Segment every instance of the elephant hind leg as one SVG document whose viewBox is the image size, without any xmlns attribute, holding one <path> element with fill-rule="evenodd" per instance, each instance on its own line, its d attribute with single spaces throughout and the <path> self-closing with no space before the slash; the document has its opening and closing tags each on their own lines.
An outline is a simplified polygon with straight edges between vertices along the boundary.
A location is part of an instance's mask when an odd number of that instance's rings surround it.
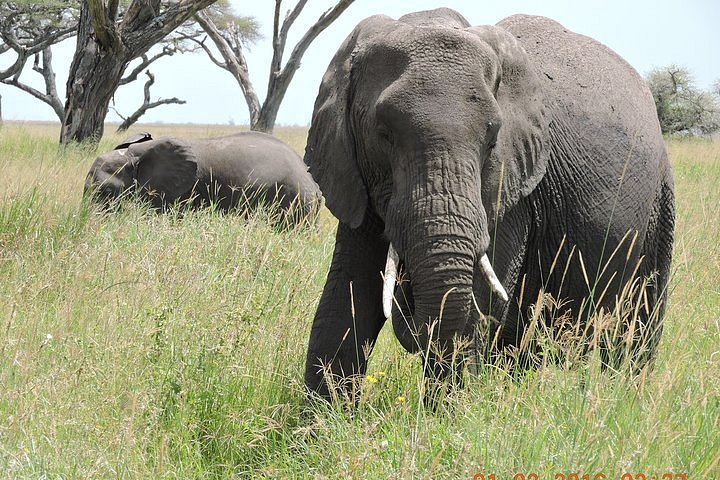
<svg viewBox="0 0 720 480">
<path fill-rule="evenodd" d="M 675 213 L 673 188 L 671 179 L 661 184 L 648 225 L 642 249 L 642 263 L 638 272 L 639 291 L 634 295 L 634 302 L 642 302 L 637 310 L 637 315 L 633 315 L 625 326 L 624 339 L 619 339 L 622 346 L 615 346 L 616 354 L 603 349 L 603 365 L 617 369 L 628 366 L 631 373 L 636 375 L 646 368 L 651 368 L 655 359 L 663 328 L 663 321 L 666 310 L 672 253 Z"/>
<path fill-rule="evenodd" d="M 674 238 L 675 208 L 674 194 L 671 182 L 663 181 L 655 206 L 656 218 L 654 232 L 648 232 L 644 254 L 647 257 L 654 260 L 647 263 L 645 275 L 654 275 L 654 279 L 649 285 L 647 294 L 650 305 L 650 312 L 647 319 L 650 330 L 647 340 L 647 349 L 638 359 L 640 368 L 654 360 L 663 328 L 663 321 L 667 306 L 668 288 L 672 258 L 672 250 Z"/>
</svg>

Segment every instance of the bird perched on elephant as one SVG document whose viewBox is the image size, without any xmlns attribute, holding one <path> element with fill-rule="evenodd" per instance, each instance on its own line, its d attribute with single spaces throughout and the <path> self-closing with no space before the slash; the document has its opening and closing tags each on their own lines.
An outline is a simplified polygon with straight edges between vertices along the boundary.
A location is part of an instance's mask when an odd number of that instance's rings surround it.
<svg viewBox="0 0 720 480">
<path fill-rule="evenodd" d="M 228 136 L 204 139 L 183 140 L 175 138 L 152 139 L 149 134 L 139 134 L 96 158 L 86 177 L 84 190 L 104 205 L 130 191 L 136 190 L 156 208 L 163 208 L 176 201 L 183 202 L 190 206 L 206 206 L 212 204 L 225 211 L 236 208 L 243 210 L 262 204 L 279 206 L 282 221 L 298 222 L 317 214 L 321 193 L 298 154 L 277 138 L 260 132 L 244 132 Z"/>
<path fill-rule="evenodd" d="M 674 231 L 673 179 L 652 97 L 644 81 L 622 58 L 601 43 L 568 30 L 555 21 L 538 16 L 514 15 L 493 26 L 472 26 L 458 13 L 447 8 L 404 15 L 399 20 L 377 15 L 362 21 L 341 45 L 325 73 L 317 96 L 304 159 L 338 222 L 333 259 L 311 328 L 304 380 L 310 391 L 329 397 L 328 372 L 339 382 L 365 373 L 368 354 L 390 312 L 394 331 L 405 350 L 422 353 L 428 378 L 444 378 L 466 353 L 456 346 L 474 331 L 481 312 L 496 319 L 495 353 L 518 347 L 531 321 L 534 302 L 551 294 L 564 318 L 571 318 L 583 333 L 592 313 L 612 311 L 627 286 L 646 283 L 637 314 L 642 343 L 636 335 L 629 348 L 638 365 L 646 365 L 656 351 L 666 298 Z M 396 285 L 393 272 L 402 270 L 404 281 Z"/>
</svg>

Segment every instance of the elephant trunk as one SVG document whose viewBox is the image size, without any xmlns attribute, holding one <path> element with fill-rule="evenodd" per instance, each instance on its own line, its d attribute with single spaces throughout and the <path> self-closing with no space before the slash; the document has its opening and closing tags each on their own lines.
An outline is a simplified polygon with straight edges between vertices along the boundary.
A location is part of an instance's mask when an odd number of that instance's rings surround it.
<svg viewBox="0 0 720 480">
<path fill-rule="evenodd" d="M 386 319 L 389 318 L 392 312 L 394 291 L 397 280 L 399 257 L 393 245 L 389 244 L 385 268 L 383 276 L 383 290 L 382 294 L 383 312 Z M 503 301 L 507 302 L 509 298 L 506 291 L 498 278 L 491 265 L 487 254 L 483 254 L 480 260 L 479 264 L 482 273 L 494 293 L 498 295 Z"/>
<path fill-rule="evenodd" d="M 473 257 L 467 253 L 458 253 L 435 252 L 422 259 L 409 255 L 406 264 L 408 268 L 414 300 L 413 329 L 417 335 L 417 347 L 426 351 L 430 342 L 434 342 L 439 351 L 451 351 L 454 337 L 464 331 L 469 315 L 471 303 L 473 270 Z"/>
<path fill-rule="evenodd" d="M 472 303 L 472 286 L 478 251 L 484 252 L 489 242 L 485 212 L 480 200 L 480 189 L 475 175 L 466 174 L 444 179 L 439 188 L 433 188 L 432 184 L 411 190 L 412 202 L 390 202 L 387 224 L 393 225 L 388 233 L 391 242 L 397 249 L 410 282 L 413 307 L 411 318 L 399 315 L 393 317 L 394 328 L 399 340 L 407 350 L 428 352 L 429 344 L 435 352 L 452 352 L 454 337 L 464 332 L 469 316 Z M 405 209 L 392 207 L 405 204 Z"/>
</svg>

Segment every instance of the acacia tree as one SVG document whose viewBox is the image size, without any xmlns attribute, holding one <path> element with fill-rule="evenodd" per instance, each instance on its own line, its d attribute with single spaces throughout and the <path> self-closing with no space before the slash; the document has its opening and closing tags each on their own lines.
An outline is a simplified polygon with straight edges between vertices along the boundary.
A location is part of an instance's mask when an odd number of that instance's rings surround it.
<svg viewBox="0 0 720 480">
<path fill-rule="evenodd" d="M 0 3 L 0 54 L 15 53 L 15 60 L 5 69 L 0 70 L 0 82 L 20 89 L 46 103 L 51 107 L 60 119 L 63 115 L 63 104 L 57 93 L 55 72 L 52 67 L 52 46 L 73 36 L 77 28 L 78 4 L 75 0 L 58 0 L 39 4 L 22 1 Z M 30 57 L 34 58 L 32 70 L 40 74 L 44 81 L 45 93 L 21 81 L 20 77 Z"/>
<path fill-rule="evenodd" d="M 77 27 L 78 3 L 72 0 L 57 0 L 40 3 L 30 3 L 26 1 L 8 2 L 0 2 L 0 54 L 12 51 L 16 54 L 16 58 L 9 67 L 0 70 L 0 82 L 20 75 L 29 58 L 41 54 L 51 46 L 73 36 Z"/>
<path fill-rule="evenodd" d="M 103 133 L 104 119 L 114 93 L 118 87 L 128 64 L 133 60 L 140 57 L 156 44 L 189 19 L 198 11 L 211 4 L 216 0 L 180 0 L 164 3 L 159 0 L 133 0 L 120 16 L 119 0 L 82 0 L 77 33 L 77 44 L 67 83 L 67 95 L 60 137 L 61 144 L 88 141 L 97 142 Z"/>
<path fill-rule="evenodd" d="M 711 133 L 720 129 L 720 92 L 707 91 L 697 88 L 690 72 L 685 68 L 674 65 L 655 69 L 647 75 L 647 81 L 655 102 L 658 116 L 663 133 L 687 132 L 692 133 Z"/>
<path fill-rule="evenodd" d="M 251 129 L 270 133 L 273 131 L 280 105 L 307 49 L 314 40 L 352 4 L 355 0 L 340 0 L 331 8 L 324 12 L 306 32 L 294 47 L 284 66 L 283 61 L 288 33 L 307 3 L 307 0 L 299 0 L 293 9 L 287 12 L 284 20 L 280 23 L 280 16 L 282 8 L 282 0 L 275 0 L 272 43 L 273 53 L 270 68 L 266 98 L 262 105 L 250 79 L 248 66 L 245 58 L 243 45 L 248 42 L 243 29 L 238 27 L 237 22 L 230 22 L 225 26 L 219 25 L 215 17 L 207 11 L 198 11 L 194 18 L 215 44 L 224 61 L 217 60 L 211 50 L 195 36 L 188 38 L 198 42 L 215 64 L 231 73 L 238 83 L 246 100 L 250 118 Z"/>
<path fill-rule="evenodd" d="M 52 46 L 76 35 L 77 31 L 80 7 L 80 0 L 53 0 L 40 4 L 24 1 L 0 3 L 0 55 L 15 53 L 15 59 L 8 68 L 0 71 L 0 82 L 17 88 L 29 94 L 50 106 L 62 123 L 65 116 L 65 102 L 58 94 L 56 75 L 53 65 Z M 164 44 L 161 51 L 151 56 L 144 54 L 140 56 L 139 61 L 128 75 L 120 80 L 119 87 L 128 84 L 138 79 L 138 75 L 145 70 L 150 79 L 146 83 L 144 89 L 144 103 L 127 118 L 115 111 L 124 120 L 119 129 L 125 130 L 150 109 L 167 104 L 180 104 L 185 102 L 176 98 L 160 99 L 150 102 L 149 89 L 154 82 L 154 76 L 147 68 L 158 59 L 178 53 L 184 53 L 187 49 L 176 42 L 170 41 Z M 20 78 L 29 59 L 35 57 L 31 69 L 42 77 L 45 91 L 35 88 Z"/>
</svg>

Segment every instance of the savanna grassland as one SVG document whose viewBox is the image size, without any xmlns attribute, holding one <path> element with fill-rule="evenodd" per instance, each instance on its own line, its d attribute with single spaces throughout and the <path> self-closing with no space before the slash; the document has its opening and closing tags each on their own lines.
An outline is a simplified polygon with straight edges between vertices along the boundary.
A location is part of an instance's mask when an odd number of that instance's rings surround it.
<svg viewBox="0 0 720 480">
<path fill-rule="evenodd" d="M 334 219 L 324 210 L 317 228 L 282 231 L 270 226 L 263 211 L 247 219 L 205 211 L 158 215 L 130 203 L 117 213 L 101 216 L 82 201 L 82 184 L 95 153 L 77 149 L 57 150 L 58 125 L 7 122 L 0 127 L 0 478 L 470 478 L 481 472 L 486 480 L 656 479 L 720 479 L 720 139 L 668 139 L 668 149 L 675 171 L 678 212 L 673 274 L 666 326 L 654 372 L 637 383 L 600 370 L 596 355 L 582 367 L 549 366 L 512 380 L 500 369 L 487 368 L 468 378 L 466 386 L 434 411 L 424 408 L 419 390 L 422 375 L 418 359 L 403 352 L 387 327 L 381 334 L 357 408 L 349 414 L 342 404 L 330 406 L 307 403 L 301 386 L 307 336 L 333 249 Z M 209 136 L 238 131 L 238 126 L 146 126 L 154 135 Z M 275 134 L 302 153 L 306 129 L 280 127 Z M 99 148 L 108 150 L 124 137 L 107 133 Z"/>
</svg>

